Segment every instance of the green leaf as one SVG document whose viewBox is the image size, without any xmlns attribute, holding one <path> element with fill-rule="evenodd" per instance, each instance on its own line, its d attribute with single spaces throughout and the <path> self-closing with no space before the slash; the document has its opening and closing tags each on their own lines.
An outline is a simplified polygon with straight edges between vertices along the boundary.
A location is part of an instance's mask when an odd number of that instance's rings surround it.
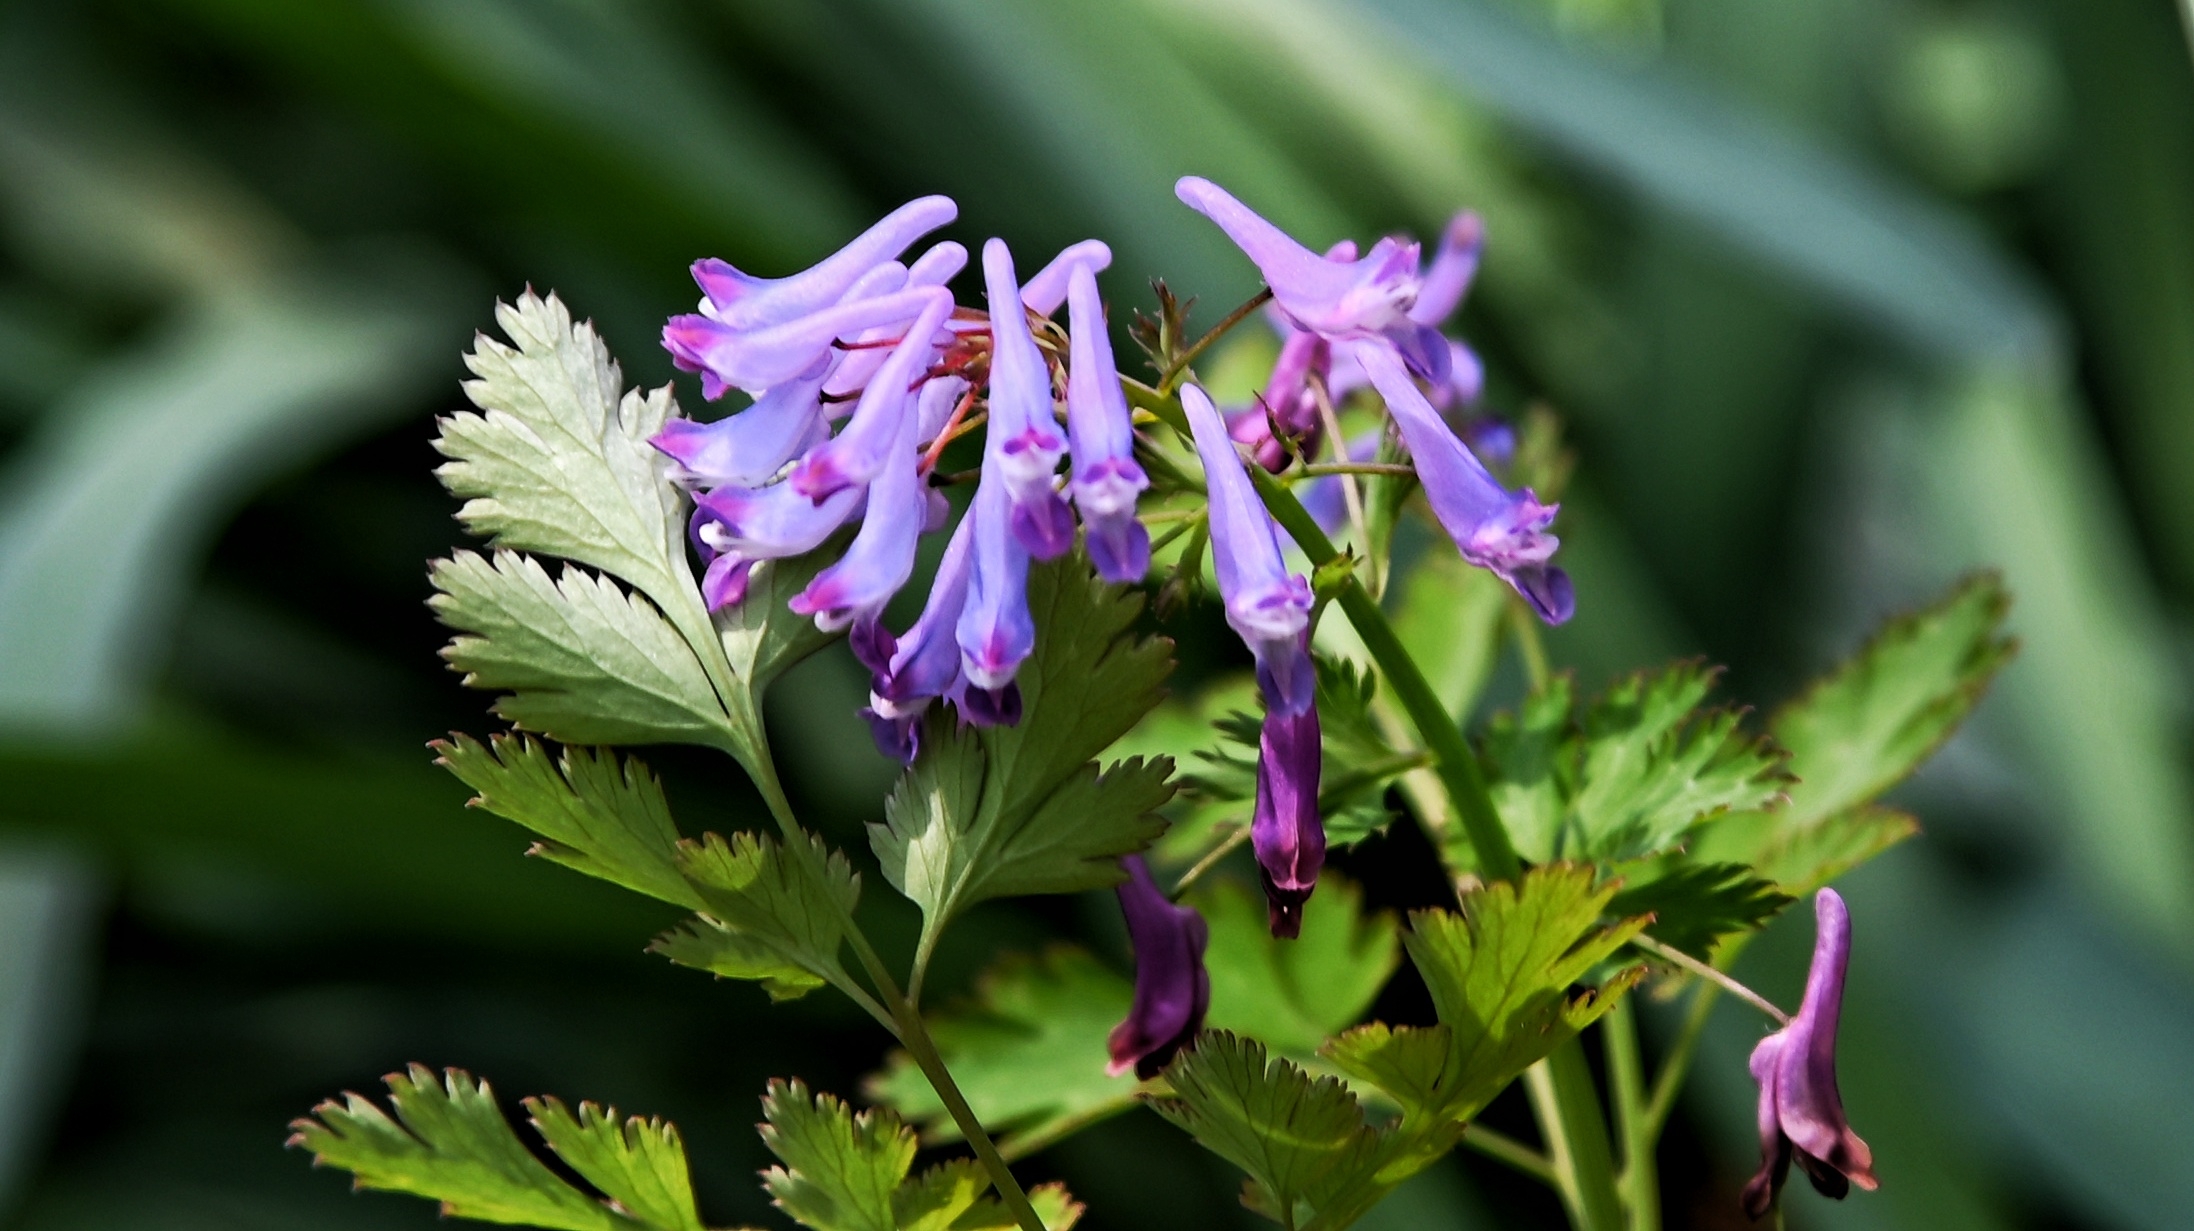
<svg viewBox="0 0 2194 1231">
<path fill-rule="evenodd" d="M 430 1070 L 414 1064 L 406 1072 L 387 1076 L 394 1119 L 371 1100 L 353 1093 L 319 1105 L 311 1118 L 296 1120 L 291 1144 L 311 1150 L 317 1162 L 353 1172 L 358 1187 L 403 1192 L 440 1201 L 444 1215 L 568 1231 L 612 1231 L 637 1225 L 567 1184 L 525 1148 L 497 1106 L 489 1085 L 453 1068 L 439 1084 Z"/>
<path fill-rule="evenodd" d="M 435 741 L 438 762 L 480 794 L 470 803 L 526 827 L 541 838 L 528 852 L 643 894 L 692 909 L 701 909 L 701 900 L 678 869 L 678 834 L 659 783 L 643 764 L 602 749 L 568 748 L 554 761 L 547 746 L 527 736 L 493 736 L 486 745 L 460 733 L 450 741 Z"/>
<path fill-rule="evenodd" d="M 982 1231 L 1016 1225 L 998 1201 L 987 1195 L 988 1179 L 972 1160 L 952 1160 L 909 1178 L 917 1146 L 915 1136 L 890 1109 L 878 1108 L 856 1113 L 833 1095 L 809 1092 L 797 1079 L 771 1082 L 764 1100 L 763 1140 L 782 1163 L 764 1173 L 764 1184 L 782 1211 L 814 1231 Z M 1082 1211 L 1060 1185 L 1045 1185 L 1028 1194 L 1049 1231 L 1068 1231 Z"/>
<path fill-rule="evenodd" d="M 1169 641 L 1135 638 L 1131 628 L 1141 609 L 1141 596 L 1099 583 L 1078 555 L 1030 570 L 1029 599 L 1038 634 L 1035 652 L 1018 673 L 1025 712 L 1014 727 L 974 728 L 933 713 L 922 733 L 922 753 L 887 801 L 886 823 L 870 826 L 872 845 L 891 884 L 923 908 L 925 945 L 962 909 L 982 900 L 1005 895 L 1071 892 L 1118 883 L 1117 856 L 1142 849 L 1164 828 L 1155 811 L 1172 796 L 1170 759 L 1129 759 L 1100 772 L 1094 759 L 1156 705 L 1171 667 Z"/>
<path fill-rule="evenodd" d="M 1210 927 L 1205 962 L 1212 988 L 1207 1025 L 1255 1039 L 1284 1054 L 1309 1058 L 1331 1037 L 1360 1019 L 1401 961 L 1396 922 L 1390 914 L 1364 915 L 1358 887 L 1329 872 L 1306 905 L 1301 938 L 1284 942 L 1271 937 L 1262 896 L 1235 881 L 1218 881 L 1193 899 Z"/>
<path fill-rule="evenodd" d="M 1723 937 L 1756 930 L 1795 899 L 1777 888 L 1775 881 L 1755 874 L 1755 869 L 1739 864 L 1702 864 L 1664 859 L 1614 867 L 1623 883 L 1607 907 L 1614 917 L 1653 916 L 1649 929 L 1653 938 L 1707 961 Z"/>
<path fill-rule="evenodd" d="M 859 880 L 842 854 L 830 851 L 818 838 L 807 837 L 828 880 L 823 884 L 788 858 L 774 839 L 747 833 L 736 834 L 728 841 L 714 833 L 679 843 L 679 869 L 702 900 L 709 916 L 701 926 L 671 933 L 653 946 L 672 960 L 730 977 L 763 980 L 774 999 L 793 998 L 822 982 L 847 983 L 838 955 L 845 927 L 859 898 Z"/>
<path fill-rule="evenodd" d="M 1012 954 L 983 974 L 972 1001 L 946 1008 L 928 1019 L 936 1045 L 980 1123 L 997 1135 L 1009 1156 L 1020 1157 L 1071 1132 L 1131 1108 L 1137 1083 L 1132 1074 L 1107 1075 L 1107 1036 L 1127 1016 L 1132 1000 L 1131 982 L 1083 950 L 1059 945 L 1034 958 Z M 926 1077 L 902 1051 L 867 1084 L 866 1093 L 920 1124 L 929 1141 L 957 1140 L 959 1133 Z"/>
<path fill-rule="evenodd" d="M 1643 917 L 1601 926 L 1615 887 L 1600 884 L 1589 865 L 1551 865 L 1530 869 L 1519 882 L 1496 882 L 1465 895 L 1462 914 L 1431 910 L 1413 913 L 1403 942 L 1426 984 L 1447 1037 L 1445 1056 L 1435 1081 L 1424 1081 L 1433 1045 L 1415 1028 L 1368 1027 L 1346 1033 L 1327 1047 L 1325 1054 L 1341 1071 L 1377 1086 L 1398 1102 L 1412 1121 L 1466 1121 L 1519 1074 L 1598 1018 L 1642 973 L 1641 967 L 1623 971 L 1594 991 L 1571 992 L 1571 987 L 1645 926 Z"/>
<path fill-rule="evenodd" d="M 1288 1060 L 1270 1057 L 1260 1044 L 1222 1031 L 1203 1034 L 1164 1071 L 1174 1097 L 1152 1101 L 1153 1108 L 1196 1138 L 1198 1142 L 1248 1173 L 1252 1182 L 1244 1203 L 1291 1227 L 1300 1205 L 1317 1211 L 1377 1169 L 1384 1136 L 1367 1124 L 1363 1107 L 1343 1083 L 1331 1077 L 1313 1078 Z"/>
<path fill-rule="evenodd" d="M 1870 802 L 1913 772 L 1958 726 L 2017 647 L 2001 628 L 2010 601 L 1996 575 L 1984 574 L 1968 579 L 1932 606 L 1889 623 L 1852 658 L 1775 715 L 1770 730 L 1789 751 L 1798 781 L 1788 789 L 1787 823 L 1795 828 Z"/>
<path fill-rule="evenodd" d="M 689 1167 L 677 1127 L 659 1118 L 620 1118 L 613 1107 L 606 1111 L 591 1102 L 581 1102 L 576 1118 L 559 1099 L 544 1097 L 524 1100 L 531 1122 L 554 1152 L 631 1218 L 660 1231 L 705 1231 L 692 1193 Z"/>
<path fill-rule="evenodd" d="M 683 548 L 684 499 L 667 480 L 667 459 L 646 442 L 677 411 L 668 386 L 646 394 L 623 391 L 621 373 L 591 324 L 575 324 L 559 298 L 525 293 L 513 304 L 498 304 L 496 318 L 512 345 L 481 335 L 466 363 L 477 378 L 464 383 L 465 393 L 482 413 L 458 412 L 442 419 L 436 449 L 449 459 L 436 472 L 453 495 L 469 498 L 457 516 L 469 529 L 502 548 L 552 554 L 618 575 L 664 605 L 681 603 L 694 586 Z"/>
<path fill-rule="evenodd" d="M 1630 675 L 1595 702 L 1571 730 L 1569 681 L 1560 677 L 1526 701 L 1519 715 L 1501 715 L 1491 724 L 1484 745 L 1494 800 L 1526 860 L 1625 860 L 1671 849 L 1705 821 L 1730 811 L 1766 808 L 1780 802 L 1789 777 L 1782 767 L 1784 755 L 1772 742 L 1743 733 L 1738 711 L 1699 709 L 1717 673 L 1697 663 L 1681 663 L 1664 670 Z"/>
<path fill-rule="evenodd" d="M 758 561 L 750 574 L 745 599 L 717 611 L 712 618 L 730 665 L 756 699 L 779 674 L 838 638 L 839 634 L 822 632 L 812 619 L 792 613 L 787 604 L 791 597 L 805 589 L 814 576 L 837 560 L 853 534 L 850 530 L 835 536 L 813 551 L 795 559 Z"/>
<path fill-rule="evenodd" d="M 610 580 L 567 566 L 558 582 L 534 559 L 500 551 L 491 560 L 466 550 L 431 566 L 429 574 L 438 593 L 428 601 L 441 620 L 459 632 L 443 653 L 469 686 L 510 692 L 495 703 L 496 713 L 520 727 L 576 744 L 691 743 L 729 747 L 733 730 L 705 670 L 687 641 L 644 598 L 628 594 Z"/>
</svg>

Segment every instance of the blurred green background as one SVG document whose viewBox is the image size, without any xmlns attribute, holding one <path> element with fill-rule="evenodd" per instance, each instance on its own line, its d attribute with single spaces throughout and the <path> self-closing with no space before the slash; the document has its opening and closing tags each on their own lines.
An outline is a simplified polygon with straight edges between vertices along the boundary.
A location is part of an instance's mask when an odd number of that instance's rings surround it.
<svg viewBox="0 0 2194 1231">
<path fill-rule="evenodd" d="M 781 1008 L 641 953 L 663 916 L 607 887 L 519 857 L 525 841 L 427 763 L 426 739 L 492 723 L 439 665 L 422 564 L 461 539 L 431 472 L 431 417 L 458 405 L 459 356 L 499 295 L 550 287 L 599 323 L 636 382 L 672 376 L 655 331 L 695 298 L 684 266 L 704 254 L 767 273 L 800 267 L 909 195 L 958 197 L 964 243 L 1002 233 L 1032 261 L 1086 234 L 1111 241 L 1116 319 L 1160 272 L 1212 319 L 1253 287 L 1250 268 L 1169 192 L 1180 173 L 1215 177 L 1316 245 L 1483 210 L 1491 248 L 1463 329 L 1489 358 L 1495 408 L 1557 407 L 1581 458 L 1562 527 L 1581 607 L 1552 650 L 1587 680 L 1681 654 L 1729 662 L 1728 696 L 1769 706 L 1851 647 L 1871 624 L 1981 565 L 2006 571 L 2025 651 L 1970 728 L 1903 795 L 1929 832 L 1847 883 L 1861 931 L 1845 1035 L 1845 1096 L 1885 1183 L 1841 1206 L 1795 1197 L 1794 1225 L 1926 1229 L 2194 1227 L 2194 801 L 2187 736 L 2194 543 L 2194 72 L 2171 0 L 0 0 L 0 1221 L 36 1231 L 428 1227 L 427 1204 L 347 1189 L 280 1146 L 289 1117 L 410 1060 L 473 1067 L 503 1092 L 610 1100 L 684 1125 L 712 1222 L 779 1225 L 753 1183 L 762 1082 L 790 1072 L 848 1094 L 882 1055 L 879 1034 L 823 995 Z M 1228 1170 L 1139 1114 L 1039 1155 L 1030 1171 L 1070 1181 L 1099 1229 L 1248 1226 Z M 890 779 L 851 715 L 864 684 L 848 657 L 826 653 L 778 686 L 770 716 L 798 803 L 828 835 L 855 848 Z M 1760 1027 L 1725 1007 L 1663 1155 L 1671 1226 L 1728 1227 L 1754 1155 L 1744 1052 Z M 1556 1226 L 1554 1202 L 1472 1156 L 1430 1173 L 1373 1215 L 1371 1227 Z M 1124 964 L 1104 894 L 978 914 L 939 985 L 963 987 L 988 954 L 1079 931 Z M 688 832 L 754 823 L 750 797 L 722 762 L 657 754 Z M 1748 951 L 1739 973 L 1790 1000 L 1811 938 L 1801 918 Z M 1354 856 L 1401 907 L 1426 879 L 1423 848 L 1396 838 Z M 1183 643 L 1191 672 L 1234 652 L 1208 631 Z"/>
</svg>

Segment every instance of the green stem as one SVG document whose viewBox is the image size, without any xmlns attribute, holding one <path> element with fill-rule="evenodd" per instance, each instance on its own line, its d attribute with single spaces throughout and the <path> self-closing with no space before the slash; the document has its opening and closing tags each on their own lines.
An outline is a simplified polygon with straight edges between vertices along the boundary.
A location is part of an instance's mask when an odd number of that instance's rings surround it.
<svg viewBox="0 0 2194 1231">
<path fill-rule="evenodd" d="M 1468 1127 L 1462 1139 L 1463 1145 L 1507 1165 L 1552 1187 L 1560 1187 L 1560 1181 L 1553 1164 L 1546 1155 L 1494 1130 L 1484 1128 L 1474 1123 Z"/>
<path fill-rule="evenodd" d="M 1608 1074 L 1622 1149 L 1622 1163 L 1618 1186 L 1628 1211 L 1630 1231 L 1659 1231 L 1661 1220 L 1656 1158 L 1656 1138 L 1647 1121 L 1643 1066 L 1634 1009 L 1629 996 L 1619 997 L 1601 1022 Z"/>
<path fill-rule="evenodd" d="M 1547 1143 L 1557 1177 L 1557 1187 L 1572 1225 L 1578 1231 L 1623 1231 L 1623 1212 L 1602 1108 L 1579 1042 L 1574 1037 L 1526 1072 L 1526 1088 Z"/>
<path fill-rule="evenodd" d="M 1782 1026 L 1789 1026 L 1791 1018 L 1783 1010 L 1728 974 L 1673 947 L 1665 944 L 1641 932 L 1629 938 L 1631 945 L 1689 972 L 1737 996 Z"/>
<path fill-rule="evenodd" d="M 1267 287 L 1239 306 L 1173 360 L 1162 373 L 1159 388 L 1167 392 L 1172 391 L 1178 378 L 1201 353 L 1272 298 L 1272 292 Z"/>
<path fill-rule="evenodd" d="M 1229 854 L 1249 841 L 1252 836 L 1252 827 L 1247 824 L 1239 824 L 1228 836 L 1187 870 L 1180 878 L 1169 896 L 1176 901 L 1200 878 Z"/>
</svg>

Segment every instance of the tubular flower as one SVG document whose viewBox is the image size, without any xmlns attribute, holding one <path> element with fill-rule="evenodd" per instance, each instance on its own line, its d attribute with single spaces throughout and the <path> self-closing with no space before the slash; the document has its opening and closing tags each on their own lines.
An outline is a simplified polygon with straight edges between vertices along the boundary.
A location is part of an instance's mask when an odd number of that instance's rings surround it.
<svg viewBox="0 0 2194 1231">
<path fill-rule="evenodd" d="M 923 235 L 952 222 L 958 217 L 956 204 L 945 196 L 929 196 L 912 201 L 887 215 L 834 254 L 801 273 L 775 279 L 756 278 L 718 259 L 696 262 L 692 273 L 706 296 L 704 315 L 732 330 L 749 331 L 779 325 L 837 304 L 853 285 L 876 266 L 890 261 Z"/>
<path fill-rule="evenodd" d="M 1467 562 L 1494 572 L 1519 592 L 1546 623 L 1561 624 L 1574 613 L 1574 592 L 1566 572 L 1548 564 L 1560 540 L 1546 532 L 1559 506 L 1541 505 L 1531 491 L 1509 492 L 1489 473 L 1427 401 L 1391 350 L 1373 344 L 1356 347 L 1356 357 L 1383 398 L 1407 445 L 1433 511 Z"/>
<path fill-rule="evenodd" d="M 991 305 L 991 350 L 988 439 L 998 443 L 999 473 L 1012 497 L 1012 528 L 1016 537 L 1037 559 L 1049 559 L 1064 553 L 1073 543 L 1073 521 L 1067 507 L 1053 487 L 1054 474 L 1068 444 L 1057 427 L 1049 368 L 1031 335 L 1010 253 L 1002 240 L 992 239 L 984 245 L 984 271 Z"/>
<path fill-rule="evenodd" d="M 1131 417 L 1117 373 L 1093 269 L 1076 264 L 1067 283 L 1072 354 L 1066 404 L 1073 462 L 1070 489 L 1085 526 L 1088 552 L 1101 578 L 1115 583 L 1138 582 L 1149 570 L 1149 533 L 1135 515 L 1138 494 L 1150 485 L 1135 457 Z"/>
<path fill-rule="evenodd" d="M 814 616 L 818 628 L 832 632 L 851 624 L 872 624 L 911 574 L 917 541 L 925 519 L 927 500 L 914 439 L 914 417 L 909 406 L 898 418 L 896 435 L 869 490 L 863 524 L 842 558 L 816 576 L 788 605 L 795 613 Z"/>
<path fill-rule="evenodd" d="M 1188 384 L 1180 394 L 1206 474 L 1212 556 L 1229 624 L 1248 645 L 1257 661 L 1258 678 L 1269 708 L 1286 716 L 1299 715 L 1312 705 L 1315 681 L 1306 646 L 1313 597 L 1307 580 L 1286 570 L 1273 522 L 1260 502 L 1216 408 L 1201 388 Z"/>
<path fill-rule="evenodd" d="M 916 447 L 911 430 L 916 414 L 917 386 L 936 352 L 935 334 L 953 308 L 951 296 L 940 287 L 918 292 L 929 298 L 867 385 L 853 414 L 839 434 L 810 451 L 787 480 L 801 494 L 818 501 L 843 488 L 867 482 L 883 468 L 896 449 L 911 453 Z"/>
<path fill-rule="evenodd" d="M 876 345 L 891 340 L 894 331 L 887 328 L 865 330 L 838 359 L 824 391 L 835 399 L 860 392 L 889 355 L 889 348 Z M 903 289 L 942 287 L 965 267 L 967 250 L 957 242 L 945 241 L 931 247 L 906 270 Z M 848 297 L 859 295 L 862 289 L 858 286 Z"/>
<path fill-rule="evenodd" d="M 1761 1040 L 1750 1057 L 1750 1070 L 1760 1084 L 1759 1121 L 1763 1166 L 1743 1191 L 1743 1206 L 1750 1219 L 1759 1220 L 1774 1206 L 1794 1157 L 1819 1193 L 1841 1200 L 1853 1185 L 1871 1191 L 1878 1187 L 1869 1148 L 1850 1128 L 1842 1105 L 1835 1075 L 1835 1043 L 1850 948 L 1850 921 L 1846 904 L 1834 890 L 1822 889 L 1816 896 L 1816 945 L 1800 1011 L 1785 1027 Z"/>
<path fill-rule="evenodd" d="M 663 341 L 679 368 L 703 373 L 705 396 L 719 396 L 726 387 L 758 392 L 797 377 L 828 356 L 839 338 L 912 320 L 935 298 L 936 288 L 917 288 L 839 304 L 776 325 L 752 330 L 735 329 L 701 314 L 675 317 L 665 326 Z"/>
<path fill-rule="evenodd" d="M 1130 878 L 1116 888 L 1135 955 L 1135 989 L 1129 1015 L 1110 1033 L 1108 1074 L 1116 1076 L 1131 1069 L 1144 1080 L 1155 1077 L 1199 1029 L 1209 1004 L 1210 984 L 1203 960 L 1208 938 L 1207 924 L 1193 908 L 1172 904 L 1155 883 L 1142 857 L 1130 854 L 1121 861 Z"/>
<path fill-rule="evenodd" d="M 755 486 L 772 480 L 786 464 L 829 433 L 819 397 L 830 368 L 827 358 L 801 376 L 772 388 L 746 409 L 706 425 L 682 418 L 669 419 L 649 443 L 674 461 L 673 480 L 705 489 L 722 485 Z"/>
<path fill-rule="evenodd" d="M 943 553 L 922 614 L 904 636 L 893 641 L 887 635 L 870 639 L 863 661 L 874 673 L 870 703 L 862 712 L 882 754 L 910 764 L 919 750 L 918 721 L 933 699 L 952 696 L 962 685 L 961 654 L 954 630 L 966 601 L 971 571 L 974 516 L 963 517 Z"/>
<path fill-rule="evenodd" d="M 1003 477 L 1002 445 L 995 434 L 988 439 L 976 496 L 967 517 L 975 523 L 971 534 L 971 569 L 965 603 L 954 628 L 967 686 L 961 702 L 962 716 L 981 725 L 1011 725 L 1019 720 L 1020 698 L 1012 680 L 1033 649 L 1035 632 L 1026 594 L 1029 553 L 1013 532 L 1012 498 Z"/>
<path fill-rule="evenodd" d="M 1086 268 L 1093 275 L 1108 269 L 1112 259 L 1110 247 L 1101 241 L 1092 239 L 1078 242 L 1065 248 L 1021 287 L 1021 299 L 1026 308 L 1042 317 L 1051 317 L 1067 301 L 1072 273 L 1078 268 Z"/>
<path fill-rule="evenodd" d="M 1303 904 L 1313 893 L 1325 856 L 1326 836 L 1318 809 L 1322 746 L 1318 715 L 1314 706 L 1292 716 L 1269 710 L 1262 725 L 1252 828 L 1252 843 L 1268 905 L 1268 923 L 1273 936 L 1290 939 L 1300 934 Z"/>
</svg>

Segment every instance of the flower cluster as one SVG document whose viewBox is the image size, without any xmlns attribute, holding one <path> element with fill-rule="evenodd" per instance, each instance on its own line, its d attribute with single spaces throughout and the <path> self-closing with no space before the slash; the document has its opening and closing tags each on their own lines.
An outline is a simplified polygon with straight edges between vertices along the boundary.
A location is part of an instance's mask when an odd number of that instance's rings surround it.
<svg viewBox="0 0 2194 1231">
<path fill-rule="evenodd" d="M 663 341 L 679 367 L 700 373 L 709 399 L 736 388 L 753 395 L 750 407 L 710 424 L 674 419 L 653 441 L 696 494 L 691 537 L 707 565 L 702 587 L 711 610 L 740 603 L 755 563 L 809 554 L 857 519 L 860 527 L 837 560 L 789 602 L 825 630 L 848 629 L 851 646 L 875 677 L 869 716 L 880 748 L 905 761 L 915 756 L 918 719 L 933 700 L 949 699 L 970 723 L 1012 723 L 1020 710 L 1014 678 L 1036 637 L 1025 596 L 1028 562 L 1058 556 L 1074 544 L 1075 520 L 1055 474 L 1072 443 L 1071 494 L 1099 572 L 1112 581 L 1138 581 L 1148 569 L 1149 541 L 1134 509 L 1147 480 L 1134 459 L 1129 412 L 1114 370 L 1094 277 L 1111 259 L 1101 242 L 1077 243 L 1022 285 L 1006 245 L 993 238 L 982 255 L 991 312 L 957 309 L 946 285 L 967 263 L 967 250 L 947 240 L 902 263 L 901 253 L 958 214 L 949 198 L 929 197 L 908 203 L 818 265 L 783 279 L 760 279 L 713 259 L 693 267 L 705 296 L 697 313 L 671 319 Z M 882 627 L 881 611 L 912 575 L 919 535 L 944 530 L 951 508 L 927 478 L 944 446 L 963 429 L 980 392 L 989 418 L 980 477 L 971 511 L 954 531 L 921 618 L 901 637 Z M 1066 432 L 1055 411 L 1054 372 L 1063 360 L 1039 346 L 1030 322 L 1054 313 L 1069 305 L 1075 379 L 1068 383 Z"/>
</svg>

